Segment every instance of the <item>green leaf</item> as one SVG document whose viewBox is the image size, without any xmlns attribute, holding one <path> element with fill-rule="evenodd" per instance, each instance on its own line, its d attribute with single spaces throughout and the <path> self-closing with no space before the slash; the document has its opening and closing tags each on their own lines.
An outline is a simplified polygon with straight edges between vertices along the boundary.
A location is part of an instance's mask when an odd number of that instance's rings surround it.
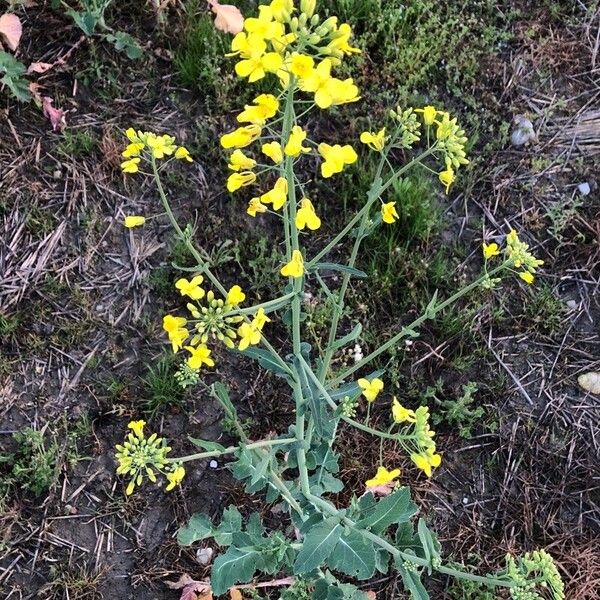
<svg viewBox="0 0 600 600">
<path fill-rule="evenodd" d="M 264 478 L 271 463 L 273 456 L 271 452 L 265 451 L 264 456 L 260 460 L 252 476 L 250 482 L 251 487 L 260 481 L 260 480 Z M 257 457 L 258 459 L 258 454 L 256 453 Z"/>
<path fill-rule="evenodd" d="M 242 528 L 242 518 L 240 513 L 235 506 L 230 506 L 224 510 L 221 522 L 218 527 L 213 531 L 214 538 L 217 543 L 222 546 L 227 546 L 231 544 L 233 534 L 240 532 Z"/>
<path fill-rule="evenodd" d="M 372 529 L 376 531 L 383 531 L 391 525 L 406 522 L 417 512 L 418 508 L 410 499 L 410 491 L 406 486 L 383 498 L 373 507 L 369 511 L 369 513 L 358 521 L 357 526 Z"/>
<path fill-rule="evenodd" d="M 364 580 L 373 576 L 376 564 L 376 552 L 372 542 L 368 541 L 357 531 L 352 530 L 348 533 L 341 536 L 333 551 L 327 560 L 327 564 L 332 568 L 352 577 L 356 577 L 360 580 Z"/>
<path fill-rule="evenodd" d="M 431 574 L 432 570 L 432 561 L 439 561 L 441 557 L 440 552 L 441 547 L 437 538 L 427 527 L 425 521 L 421 518 L 418 522 L 417 530 L 418 536 L 422 546 L 425 558 L 428 562 L 428 573 Z"/>
<path fill-rule="evenodd" d="M 344 489 L 344 485 L 343 482 L 335 477 L 329 472 L 325 470 L 321 470 L 318 474 L 314 474 L 309 478 L 310 484 L 314 494 L 320 496 L 326 493 L 338 493 Z"/>
<path fill-rule="evenodd" d="M 308 402 L 310 410 L 313 416 L 313 421 L 316 432 L 318 436 L 323 436 L 325 422 L 329 420 L 325 408 L 325 401 L 322 397 L 319 390 L 314 384 L 304 364 L 299 360 L 295 358 L 295 369 L 298 375 L 302 389 L 303 398 Z"/>
<path fill-rule="evenodd" d="M 210 452 L 213 451 L 226 451 L 226 447 L 216 442 L 208 441 L 188 436 L 188 439 L 191 443 L 200 448 Z"/>
<path fill-rule="evenodd" d="M 241 353 L 255 360 L 264 368 L 280 376 L 287 376 L 288 372 L 282 367 L 278 359 L 271 351 L 260 348 L 249 347 Z"/>
<path fill-rule="evenodd" d="M 222 382 L 216 382 L 212 384 L 212 389 L 214 393 L 220 401 L 230 417 L 233 419 L 237 419 L 237 412 L 235 407 L 231 401 L 228 389 Z"/>
<path fill-rule="evenodd" d="M 247 583 L 252 579 L 257 569 L 260 557 L 260 554 L 251 548 L 240 549 L 235 547 L 231 547 L 223 554 L 218 556 L 213 565 L 211 573 L 211 584 L 212 590 L 215 595 L 220 595 L 228 591 L 230 587 L 237 583 Z"/>
<path fill-rule="evenodd" d="M 117 31 L 112 34 L 107 34 L 105 37 L 108 42 L 112 43 L 117 51 L 125 50 L 127 57 L 131 59 L 139 59 L 143 54 L 142 50 L 135 38 L 125 32 Z"/>
<path fill-rule="evenodd" d="M 0 50 L 0 74 L 4 74 L 0 79 L 0 83 L 7 86 L 17 100 L 24 102 L 31 100 L 31 95 L 28 88 L 28 81 L 22 77 L 26 72 L 26 68 L 21 62 L 17 60 L 10 54 Z"/>
<path fill-rule="evenodd" d="M 98 22 L 98 18 L 90 12 L 79 12 L 72 10 L 65 11 L 67 15 L 71 16 L 77 26 L 88 36 L 92 36 L 95 30 L 96 26 Z"/>
<path fill-rule="evenodd" d="M 305 535 L 302 547 L 297 556 L 294 565 L 294 574 L 300 574 L 307 573 L 317 568 L 323 564 L 331 554 L 340 538 L 343 528 L 337 519 L 333 518 L 329 518 L 324 521 L 316 525 L 309 531 Z"/>
<path fill-rule="evenodd" d="M 336 350 L 343 347 L 352 342 L 358 338 L 362 332 L 362 324 L 358 323 L 351 332 L 339 339 L 334 342 L 331 347 L 331 350 Z"/>
<path fill-rule="evenodd" d="M 401 565 L 401 558 L 396 561 L 396 567 L 401 575 L 406 590 L 409 591 L 413 600 L 429 600 L 429 595 L 421 582 L 420 575 L 412 570 L 408 570 Z"/>
<path fill-rule="evenodd" d="M 177 540 L 180 545 L 184 546 L 188 546 L 196 542 L 207 538 L 213 536 L 213 525 L 210 519 L 205 514 L 199 513 L 194 513 L 187 525 L 180 528 L 177 534 Z"/>
<path fill-rule="evenodd" d="M 341 272 L 357 278 L 367 278 L 368 276 L 365 272 L 355 268 L 340 264 L 334 263 L 316 263 L 308 272 L 314 272 L 324 270 Z"/>
</svg>

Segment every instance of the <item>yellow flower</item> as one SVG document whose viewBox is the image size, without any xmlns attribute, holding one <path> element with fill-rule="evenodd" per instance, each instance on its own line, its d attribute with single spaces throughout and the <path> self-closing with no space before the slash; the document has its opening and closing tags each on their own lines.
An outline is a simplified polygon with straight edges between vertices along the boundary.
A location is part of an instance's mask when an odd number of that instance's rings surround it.
<svg viewBox="0 0 600 600">
<path fill-rule="evenodd" d="M 385 146 L 385 135 L 386 129 L 384 128 L 377 133 L 368 132 L 366 131 L 361 134 L 360 139 L 361 142 L 369 146 L 372 150 L 377 151 L 382 151 Z"/>
<path fill-rule="evenodd" d="M 205 293 L 203 289 L 199 287 L 203 280 L 204 279 L 202 275 L 194 276 L 190 282 L 184 278 L 179 279 L 175 284 L 175 287 L 179 290 L 181 295 L 190 297 L 194 300 L 198 300 L 204 297 Z"/>
<path fill-rule="evenodd" d="M 327 178 L 342 171 L 345 165 L 353 164 L 359 158 L 351 145 L 341 146 L 337 144 L 333 146 L 322 142 L 318 147 L 319 154 L 325 159 L 321 166 L 322 177 Z"/>
<path fill-rule="evenodd" d="M 343 104 L 356 101 L 359 99 L 357 86 L 354 84 L 352 79 L 347 79 L 343 81 L 332 77 L 331 74 L 332 63 L 331 59 L 327 58 L 322 61 L 308 74 L 300 81 L 300 89 L 304 91 L 314 93 L 314 98 L 315 102 L 320 108 L 325 109 L 333 105 Z"/>
<path fill-rule="evenodd" d="M 131 215 L 125 217 L 124 222 L 124 227 L 131 228 L 139 226 L 144 225 L 145 221 L 146 221 L 145 217 L 141 216 L 135 216 Z"/>
<path fill-rule="evenodd" d="M 441 463 L 441 456 L 435 453 L 435 448 L 429 448 L 423 452 L 410 454 L 410 457 L 414 464 L 425 473 L 427 477 L 431 477 L 433 468 L 439 467 Z"/>
<path fill-rule="evenodd" d="M 249 202 L 247 210 L 247 214 L 255 218 L 257 213 L 264 213 L 268 210 L 266 206 L 261 202 L 259 198 L 252 198 Z"/>
<path fill-rule="evenodd" d="M 429 105 L 421 109 L 415 109 L 414 112 L 418 112 L 423 113 L 423 121 L 425 125 L 430 126 L 434 124 L 436 120 L 437 115 L 439 111 L 434 107 Z"/>
<path fill-rule="evenodd" d="M 230 305 L 236 305 L 240 304 L 245 300 L 246 296 L 239 285 L 234 285 L 229 289 L 227 296 L 226 303 Z"/>
<path fill-rule="evenodd" d="M 229 161 L 228 167 L 232 170 L 237 172 L 242 170 L 245 171 L 253 169 L 257 164 L 255 160 L 246 156 L 241 150 L 237 149 L 231 154 Z"/>
<path fill-rule="evenodd" d="M 386 203 L 382 203 L 381 210 L 382 219 L 384 223 L 390 224 L 394 223 L 399 217 L 395 207 L 396 202 L 390 202 Z"/>
<path fill-rule="evenodd" d="M 300 79 L 304 79 L 311 74 L 314 67 L 314 59 L 310 56 L 297 53 L 293 53 L 290 60 L 289 71 Z"/>
<path fill-rule="evenodd" d="M 240 326 L 237 331 L 239 338 L 240 336 L 239 350 L 243 351 L 251 345 L 255 345 L 260 343 L 261 338 L 261 334 L 260 330 L 252 324 L 244 322 Z"/>
<path fill-rule="evenodd" d="M 140 159 L 139 157 L 135 157 L 121 163 L 121 167 L 124 173 L 135 173 L 139 171 L 139 167 Z"/>
<path fill-rule="evenodd" d="M 439 179 L 441 183 L 445 186 L 445 191 L 447 195 L 449 192 L 450 186 L 454 183 L 455 179 L 455 173 L 452 167 L 447 165 L 447 169 L 439 173 Z"/>
<path fill-rule="evenodd" d="M 317 230 L 321 225 L 321 220 L 317 215 L 311 201 L 307 198 L 303 198 L 300 203 L 300 207 L 297 212 L 296 219 L 296 227 L 302 231 L 306 226 L 311 230 Z"/>
<path fill-rule="evenodd" d="M 193 160 L 189 152 L 186 148 L 181 146 L 176 149 L 174 156 L 175 158 L 181 160 L 185 160 L 189 162 L 193 162 Z"/>
<path fill-rule="evenodd" d="M 302 146 L 302 142 L 307 138 L 307 133 L 299 126 L 293 126 L 290 136 L 286 145 L 284 151 L 287 156 L 296 157 L 302 153 L 306 153 L 310 152 L 310 148 Z"/>
<path fill-rule="evenodd" d="M 385 467 L 381 466 L 377 470 L 375 477 L 366 481 L 365 484 L 367 488 L 370 488 L 387 485 L 393 482 L 398 476 L 399 478 L 401 472 L 400 469 L 395 469 L 389 472 Z"/>
<path fill-rule="evenodd" d="M 175 139 L 173 136 L 165 135 L 159 135 L 149 132 L 151 133 L 145 133 L 144 140 L 155 159 L 163 159 L 166 155 L 170 156 L 176 151 L 176 147 L 174 143 Z"/>
<path fill-rule="evenodd" d="M 145 148 L 145 144 L 138 142 L 130 143 L 122 153 L 122 156 L 126 158 L 138 157 L 143 149 Z"/>
<path fill-rule="evenodd" d="M 487 260 L 500 254 L 500 250 L 498 244 L 494 243 L 488 244 L 484 242 L 482 248 L 483 246 L 483 254 L 485 259 Z"/>
<path fill-rule="evenodd" d="M 285 277 L 289 277 L 298 278 L 303 276 L 304 272 L 304 262 L 302 254 L 299 250 L 294 250 L 292 254 L 292 258 L 290 262 L 289 262 L 281 268 L 281 275 Z"/>
<path fill-rule="evenodd" d="M 249 33 L 259 39 L 268 40 L 281 36 L 285 29 L 281 23 L 274 21 L 274 11 L 270 6 L 262 5 L 259 8 L 259 14 L 258 18 L 251 17 L 244 20 L 244 29 Z"/>
<path fill-rule="evenodd" d="M 211 368 L 215 365 L 214 360 L 210 358 L 211 350 L 204 344 L 200 344 L 195 348 L 191 346 L 186 346 L 185 349 L 189 351 L 191 355 L 187 361 L 188 366 L 193 369 L 199 369 L 204 364 Z"/>
<path fill-rule="evenodd" d="M 173 352 L 175 353 L 182 347 L 184 342 L 190 334 L 185 327 L 187 320 L 182 317 L 174 317 L 170 315 L 166 315 L 163 319 L 163 328 L 172 344 Z"/>
<path fill-rule="evenodd" d="M 242 187 L 250 185 L 255 182 L 257 178 L 255 173 L 251 171 L 244 171 L 240 173 L 234 173 L 230 175 L 227 181 L 227 188 L 230 193 L 232 193 L 238 190 Z"/>
<path fill-rule="evenodd" d="M 129 127 L 125 132 L 126 136 L 129 140 L 130 142 L 137 143 L 142 143 L 141 140 L 140 136 L 141 132 L 136 132 L 135 128 Z"/>
<path fill-rule="evenodd" d="M 172 491 L 175 487 L 180 485 L 186 473 L 183 466 L 177 466 L 174 470 L 166 475 L 167 479 L 169 483 L 165 489 L 167 491 Z"/>
<path fill-rule="evenodd" d="M 261 331 L 266 323 L 271 322 L 271 320 L 266 314 L 263 308 L 260 308 L 254 316 L 252 323 L 253 327 Z"/>
<path fill-rule="evenodd" d="M 235 64 L 235 70 L 238 76 L 243 77 L 248 77 L 248 81 L 252 83 L 264 78 L 267 72 L 275 73 L 283 66 L 283 60 L 280 54 L 276 52 L 266 52 L 266 43 L 262 40 L 258 40 L 249 50 L 249 56 Z"/>
<path fill-rule="evenodd" d="M 248 146 L 259 137 L 260 137 L 262 130 L 260 126 L 255 124 L 251 124 L 246 126 L 241 127 L 230 133 L 222 135 L 220 141 L 223 148 L 242 148 Z"/>
<path fill-rule="evenodd" d="M 519 277 L 528 284 L 532 284 L 534 280 L 534 276 L 530 273 L 526 271 L 524 272 L 519 272 Z"/>
<path fill-rule="evenodd" d="M 328 44 L 327 48 L 331 51 L 338 51 L 347 54 L 361 53 L 361 49 L 350 46 L 349 41 L 352 34 L 352 30 L 350 24 L 344 23 L 339 26 L 335 35 L 337 36 Z"/>
<path fill-rule="evenodd" d="M 274 210 L 279 210 L 285 203 L 287 199 L 288 189 L 288 183 L 286 179 L 281 177 L 275 182 L 274 188 L 261 196 L 260 201 L 264 204 L 272 204 Z"/>
<path fill-rule="evenodd" d="M 274 19 L 277 21 L 282 22 L 288 20 L 290 16 L 294 10 L 293 0 L 272 0 L 269 6 Z"/>
<path fill-rule="evenodd" d="M 368 402 L 373 402 L 383 388 L 384 384 L 382 380 L 378 378 L 375 378 L 370 381 L 364 378 L 360 378 L 357 383 L 362 390 L 362 394 Z"/>
<path fill-rule="evenodd" d="M 237 119 L 239 123 L 247 122 L 255 124 L 262 125 L 270 118 L 271 118 L 277 113 L 279 106 L 279 102 L 277 98 L 270 94 L 262 94 L 253 100 L 254 106 L 250 105 L 246 105 L 244 111 L 237 116 Z"/>
<path fill-rule="evenodd" d="M 392 401 L 392 415 L 395 423 L 399 424 L 404 422 L 408 422 L 413 423 L 416 421 L 415 416 L 415 412 L 402 406 L 398 401 L 395 396 Z"/>
<path fill-rule="evenodd" d="M 270 158 L 275 164 L 280 164 L 283 160 L 283 152 L 280 142 L 275 141 L 268 143 L 264 144 L 261 149 L 263 154 Z"/>
<path fill-rule="evenodd" d="M 138 438 L 143 439 L 144 437 L 143 429 L 146 423 L 144 420 L 140 420 L 136 421 L 133 421 L 128 424 L 128 428 L 132 430 L 133 432 Z"/>
</svg>

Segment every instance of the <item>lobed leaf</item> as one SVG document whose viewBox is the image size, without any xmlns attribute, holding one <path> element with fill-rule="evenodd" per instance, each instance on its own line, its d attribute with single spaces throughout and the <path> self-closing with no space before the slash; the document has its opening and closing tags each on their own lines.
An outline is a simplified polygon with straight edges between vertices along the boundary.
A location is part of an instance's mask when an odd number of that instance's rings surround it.
<svg viewBox="0 0 600 600">
<path fill-rule="evenodd" d="M 341 536 L 343 529 L 337 518 L 328 518 L 310 529 L 305 535 L 302 547 L 297 556 L 294 565 L 294 574 L 300 574 L 309 573 L 322 565 L 331 555 Z"/>
</svg>

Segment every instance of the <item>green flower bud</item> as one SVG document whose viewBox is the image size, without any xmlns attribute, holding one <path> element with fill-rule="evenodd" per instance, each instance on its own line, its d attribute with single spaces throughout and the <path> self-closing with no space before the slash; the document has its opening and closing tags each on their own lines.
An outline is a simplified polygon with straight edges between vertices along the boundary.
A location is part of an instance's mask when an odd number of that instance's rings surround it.
<svg viewBox="0 0 600 600">
<path fill-rule="evenodd" d="M 316 8 L 316 0 L 301 0 L 300 9 L 302 13 L 307 15 L 308 18 L 312 17 Z"/>
<path fill-rule="evenodd" d="M 313 15 L 310 22 L 311 24 L 311 26 L 315 27 L 319 24 L 320 20 L 320 16 L 318 14 L 314 14 L 316 15 Z"/>
</svg>

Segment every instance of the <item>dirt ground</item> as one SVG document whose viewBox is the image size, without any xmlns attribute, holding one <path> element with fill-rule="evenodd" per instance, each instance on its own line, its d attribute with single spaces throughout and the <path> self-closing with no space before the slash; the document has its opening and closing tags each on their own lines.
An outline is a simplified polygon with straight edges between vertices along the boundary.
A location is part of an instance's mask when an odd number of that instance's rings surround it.
<svg viewBox="0 0 600 600">
<path fill-rule="evenodd" d="M 154 487 L 126 498 L 122 480 L 115 475 L 114 445 L 123 439 L 127 421 L 143 416 L 182 453 L 193 450 L 187 435 L 223 441 L 222 415 L 212 399 L 198 388 L 155 407 L 157 379 L 149 369 L 174 370 L 161 329 L 162 315 L 180 305 L 171 288 L 176 272 L 170 263 L 187 261 L 164 220 L 157 218 L 142 229 L 124 230 L 123 214 L 158 214 L 159 201 L 148 181 L 125 179 L 119 169 L 125 127 L 171 132 L 194 151 L 195 163 L 169 178 L 172 202 L 181 222 L 194 222 L 199 241 L 224 259 L 218 269 L 224 281 L 238 281 L 241 267 L 250 296 L 259 301 L 269 292 L 268 281 L 252 289 L 247 254 L 265 230 L 242 214 L 225 190 L 218 136 L 231 125 L 234 106 L 208 110 L 204 98 L 175 79 L 172 60 L 183 13 L 175 1 L 168 12 L 170 30 L 156 21 L 150 7 L 136 9 L 131 26 L 121 11 L 115 18 L 147 45 L 144 66 L 81 36 L 68 19 L 44 3 L 23 11 L 24 31 L 21 54 L 29 60 L 63 63 L 37 79 L 67 113 L 65 131 L 53 131 L 37 106 L 0 97 L 0 457 L 21 453 L 15 434 L 29 428 L 43 433 L 45 454 L 54 452 L 55 477 L 42 495 L 12 477 L 6 460 L 0 461 L 0 477 L 6 481 L 0 505 L 0 595 L 8 600 L 42 599 L 173 600 L 180 596 L 164 584 L 186 572 L 200 580 L 210 573 L 197 562 L 194 549 L 180 549 L 173 535 L 195 510 L 215 516 L 232 503 L 278 522 L 260 497 L 247 496 L 227 471 L 226 462 L 193 464 L 182 488 L 168 496 Z M 540 10 L 525 11 L 512 21 L 510 42 L 499 46 L 479 72 L 469 95 L 481 104 L 474 106 L 447 90 L 436 97 L 473 124 L 493 113 L 497 121 L 479 124 L 466 181 L 441 202 L 443 231 L 414 249 L 427 263 L 440 248 L 458 249 L 453 281 L 464 282 L 478 269 L 482 233 L 519 229 L 545 264 L 536 290 L 515 284 L 464 303 L 440 325 L 427 328 L 418 342 L 399 350 L 393 361 L 400 392 L 414 398 L 441 380 L 444 394 L 458 394 L 470 380 L 479 383 L 478 403 L 488 415 L 465 439 L 449 421 L 439 424 L 439 446 L 444 448 L 444 466 L 428 481 L 399 456 L 408 483 L 454 559 L 493 570 L 500 567 L 504 554 L 544 547 L 553 555 L 564 578 L 569 600 L 600 599 L 600 399 L 578 387 L 577 376 L 600 369 L 600 198 L 597 184 L 600 155 L 600 12 L 597 3 L 578 4 L 571 19 L 552 18 Z M 207 381 L 226 380 L 255 438 L 288 426 L 293 405 L 270 377 L 248 361 L 222 353 Z M 341 477 L 348 486 L 342 499 L 358 489 L 378 459 L 379 446 L 350 429 L 340 436 Z M 394 299 L 413 296 L 410 281 L 377 300 L 363 283 L 352 288 L 352 302 L 378 308 L 377 330 L 384 333 L 396 319 L 411 321 L 418 299 L 401 316 L 392 309 Z M 529 145 L 516 147 L 509 140 L 516 114 L 532 120 L 536 136 Z M 401 586 L 391 575 L 369 585 L 384 597 L 402 597 Z M 333 202 L 322 217 L 332 224 L 314 244 L 318 245 L 345 219 Z M 440 581 L 434 582 L 435 598 L 472 598 Z M 268 265 L 276 239 L 268 231 L 261 265 Z M 365 89 L 377 65 L 366 63 L 358 79 Z M 360 125 L 351 119 L 344 133 L 356 139 Z M 274 344 L 283 345 L 286 331 L 275 328 Z M 335 120 L 311 124 L 320 129 L 335 127 Z M 384 419 L 385 406 L 373 416 Z"/>
</svg>

